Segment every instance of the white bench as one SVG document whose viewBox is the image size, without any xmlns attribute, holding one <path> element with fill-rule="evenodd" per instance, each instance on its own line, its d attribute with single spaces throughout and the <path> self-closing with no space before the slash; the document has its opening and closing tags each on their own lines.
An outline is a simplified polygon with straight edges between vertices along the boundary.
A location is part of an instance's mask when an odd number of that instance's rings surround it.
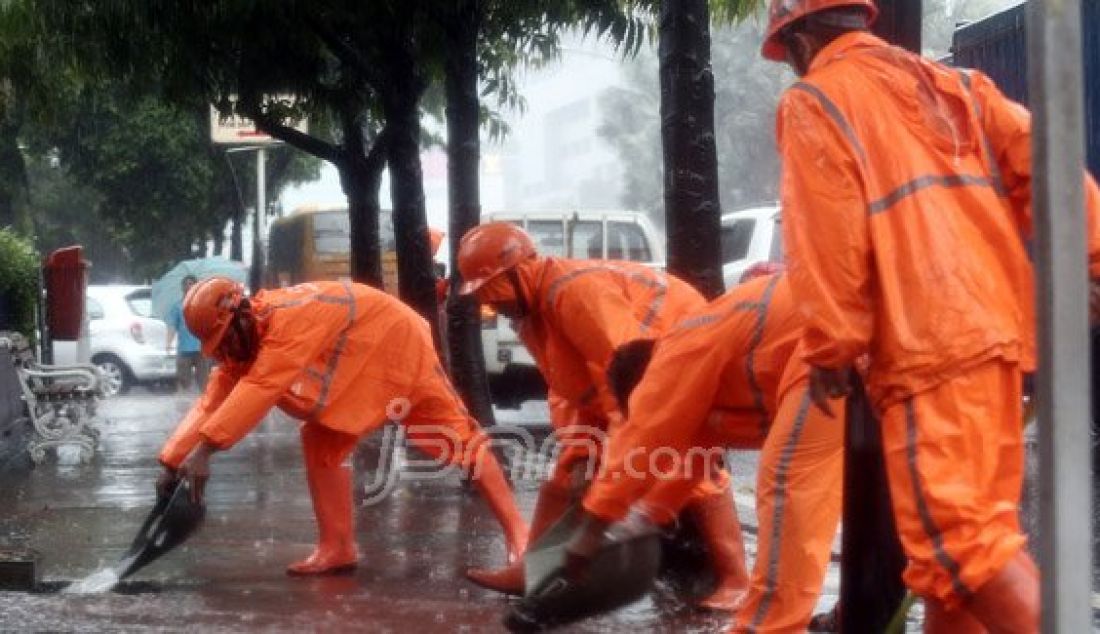
<svg viewBox="0 0 1100 634">
<path fill-rule="evenodd" d="M 17 371 L 23 398 L 33 429 L 33 436 L 27 445 L 32 461 L 38 464 L 44 460 L 47 449 L 70 445 L 79 447 L 82 462 L 90 461 L 98 443 L 99 432 L 93 425 L 98 400 L 104 397 L 105 380 L 98 368 L 90 364 L 62 365 L 39 364 L 26 338 L 16 332 L 0 332 L 0 346 L 9 351 Z"/>
</svg>

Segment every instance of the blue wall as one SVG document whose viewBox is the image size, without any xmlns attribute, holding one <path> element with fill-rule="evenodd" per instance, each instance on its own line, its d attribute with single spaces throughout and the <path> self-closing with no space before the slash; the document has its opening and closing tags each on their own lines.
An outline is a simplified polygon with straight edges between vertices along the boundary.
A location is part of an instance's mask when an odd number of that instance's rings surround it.
<svg viewBox="0 0 1100 634">
<path fill-rule="evenodd" d="M 952 50 L 953 62 L 956 66 L 979 69 L 992 77 L 1007 95 L 1023 103 L 1028 103 L 1027 76 L 1026 5 L 1020 5 L 958 29 L 954 34 Z M 1088 165 L 1093 175 L 1100 175 L 1100 1 L 1086 0 L 1082 4 L 1083 54 L 1086 109 L 1086 148 Z"/>
</svg>

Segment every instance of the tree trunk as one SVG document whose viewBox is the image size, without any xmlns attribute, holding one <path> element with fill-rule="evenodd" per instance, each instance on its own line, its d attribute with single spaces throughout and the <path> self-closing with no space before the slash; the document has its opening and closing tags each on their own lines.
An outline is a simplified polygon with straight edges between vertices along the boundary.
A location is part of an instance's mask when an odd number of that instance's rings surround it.
<svg viewBox="0 0 1100 634">
<path fill-rule="evenodd" d="M 383 278 L 380 247 L 379 218 L 381 211 L 379 196 L 384 160 L 384 151 L 379 145 L 384 142 L 379 138 L 370 152 L 366 151 L 364 134 L 360 113 L 354 110 L 347 110 L 341 114 L 344 142 L 345 160 L 337 164 L 340 175 L 342 188 L 348 199 L 350 232 L 350 272 L 353 280 L 379 289 L 383 289 Z"/>
<path fill-rule="evenodd" d="M 879 0 L 877 4 L 879 8 L 879 16 L 873 27 L 875 34 L 889 42 L 905 48 L 919 54 L 921 50 L 922 40 L 922 23 L 923 15 L 922 0 Z"/>
<path fill-rule="evenodd" d="M 212 231 L 211 238 L 213 242 L 213 255 L 222 256 L 224 252 L 224 234 L 220 231 Z"/>
<path fill-rule="evenodd" d="M 441 350 L 433 268 L 428 239 L 422 172 L 419 153 L 421 130 L 419 120 L 419 103 L 425 84 L 417 69 L 407 41 L 390 47 L 387 90 L 384 100 L 384 108 L 389 136 L 387 155 L 391 178 L 391 193 L 398 261 L 398 285 L 400 298 L 431 323 L 437 350 Z"/>
<path fill-rule="evenodd" d="M 243 208 L 238 207 L 231 219 L 230 252 L 230 259 L 239 262 L 243 261 L 243 225 L 245 212 Z"/>
<path fill-rule="evenodd" d="M 18 202 L 27 189 L 27 179 L 25 163 L 22 152 L 18 146 L 18 136 L 19 128 L 18 124 L 7 122 L 0 122 L 0 227 L 16 226 L 19 220 L 18 207 Z M 0 110 L 0 118 L 4 118 L 3 110 Z"/>
<path fill-rule="evenodd" d="M 692 284 L 709 300 L 723 293 L 720 242 L 720 208 L 714 123 L 714 82 L 710 62 L 709 12 L 706 0 L 662 1 L 660 10 L 659 45 L 664 182 L 668 243 L 668 269 Z"/>
<path fill-rule="evenodd" d="M 479 305 L 472 297 L 459 297 L 458 289 L 462 281 L 457 266 L 458 245 L 462 235 L 480 222 L 479 160 L 480 156 L 477 39 L 481 15 L 480 0 L 469 0 L 461 4 L 447 28 L 445 75 L 448 165 L 450 261 L 450 291 L 447 306 L 447 335 L 451 364 L 451 378 L 469 410 L 482 425 L 495 424 L 485 366 Z"/>
</svg>

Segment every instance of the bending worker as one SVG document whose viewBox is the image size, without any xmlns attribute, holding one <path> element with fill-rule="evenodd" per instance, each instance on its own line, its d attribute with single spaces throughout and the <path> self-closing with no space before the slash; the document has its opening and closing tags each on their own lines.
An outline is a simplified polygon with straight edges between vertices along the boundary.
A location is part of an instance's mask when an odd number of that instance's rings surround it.
<svg viewBox="0 0 1100 634">
<path fill-rule="evenodd" d="M 200 499 L 209 471 L 208 462 L 212 453 L 230 448 L 256 426 L 274 405 L 303 422 L 301 434 L 310 493 L 319 529 L 319 544 L 309 557 L 288 567 L 291 575 L 315 575 L 351 570 L 359 560 L 354 529 L 351 473 L 345 462 L 361 438 L 391 420 L 402 422 L 413 445 L 437 459 L 457 464 L 472 474 L 473 481 L 503 526 L 510 558 L 518 558 L 525 548 L 527 532 L 502 471 L 476 421 L 469 417 L 439 363 L 426 322 L 398 299 L 362 284 L 318 282 L 262 292 L 245 299 L 242 286 L 226 278 L 209 278 L 194 286 L 184 300 L 184 314 L 189 327 L 201 339 L 203 353 L 219 361 L 203 397 L 187 414 L 158 456 L 165 469 L 158 484 L 163 489 L 179 478 L 189 478 Z"/>
<path fill-rule="evenodd" d="M 796 312 L 786 276 L 778 273 L 740 284 L 656 341 L 638 341 L 622 347 L 611 367 L 611 381 L 622 402 L 629 402 L 626 422 L 611 435 L 603 468 L 584 498 L 586 518 L 569 550 L 581 563 L 594 554 L 606 526 L 625 517 L 630 508 L 650 492 L 669 497 L 659 502 L 668 509 L 682 506 L 693 482 L 706 475 L 708 453 L 722 453 L 727 449 L 761 449 L 757 486 L 758 547 L 749 591 L 735 618 L 734 632 L 805 632 L 822 587 L 841 510 L 843 462 L 843 403 L 832 403 L 837 420 L 810 406 L 807 366 L 797 354 L 804 319 Z M 679 478 L 683 486 L 657 486 Z"/>
<path fill-rule="evenodd" d="M 516 321 L 521 340 L 531 352 L 548 385 L 554 412 L 553 420 L 561 448 L 552 476 L 540 489 L 531 529 L 533 540 L 546 530 L 580 494 L 588 480 L 579 468 L 593 470 L 602 448 L 602 435 L 621 419 L 616 402 L 607 385 L 606 370 L 617 347 L 638 338 L 657 337 L 675 322 L 705 305 L 705 301 L 689 284 L 641 265 L 625 262 L 569 260 L 539 256 L 529 234 L 513 223 L 495 222 L 472 228 L 460 242 L 457 265 L 464 281 L 461 290 Z M 719 480 L 699 483 L 690 510 L 698 522 L 720 582 L 717 590 L 700 604 L 715 609 L 731 611 L 747 585 L 743 546 L 730 529 L 738 521 L 728 489 L 728 478 L 723 471 Z M 522 561 L 500 570 L 470 571 L 468 576 L 479 585 L 516 594 L 524 592 Z M 676 518 L 655 506 L 648 509 L 660 524 Z"/>
<path fill-rule="evenodd" d="M 983 73 L 946 67 L 881 41 L 866 30 L 878 14 L 873 0 L 772 0 L 763 56 L 790 64 L 802 79 L 782 95 L 776 129 L 783 166 L 781 189 L 784 237 L 793 292 L 806 319 L 804 360 L 812 366 L 811 389 L 817 396 L 846 394 L 850 369 L 857 358 L 869 355 L 868 393 L 881 420 L 886 467 L 899 536 L 908 560 L 903 580 L 926 601 L 926 632 L 1037 632 L 1040 579 L 1017 518 L 1025 462 L 1021 417 L 1021 370 L 1035 369 L 1032 273 L 1024 244 L 1032 235 L 1030 116 L 1024 108 L 1006 99 Z M 1100 275 L 1100 235 L 1096 231 L 1097 189 L 1087 176 L 1090 275 Z"/>
</svg>

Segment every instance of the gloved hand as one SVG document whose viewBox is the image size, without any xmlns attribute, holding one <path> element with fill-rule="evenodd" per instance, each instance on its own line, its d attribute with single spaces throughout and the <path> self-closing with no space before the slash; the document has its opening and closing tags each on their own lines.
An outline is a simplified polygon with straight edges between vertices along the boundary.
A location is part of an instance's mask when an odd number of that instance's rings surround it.
<svg viewBox="0 0 1100 634">
<path fill-rule="evenodd" d="M 155 487 L 158 498 L 165 498 L 170 496 L 173 492 L 179 481 L 179 477 L 177 471 L 166 466 L 165 465 L 155 481 Z"/>
<path fill-rule="evenodd" d="M 851 368 L 831 369 L 814 366 L 810 369 L 809 385 L 810 397 L 813 402 L 823 413 L 832 418 L 834 414 L 828 400 L 847 396 L 851 389 L 851 378 L 852 372 Z"/>
<path fill-rule="evenodd" d="M 180 466 L 177 473 L 178 477 L 182 479 L 187 479 L 190 485 L 190 493 L 191 501 L 195 504 L 202 504 L 205 484 L 210 475 L 209 466 L 210 456 L 217 450 L 211 445 L 203 441 L 194 448 Z"/>
<path fill-rule="evenodd" d="M 566 549 L 565 574 L 574 583 L 582 581 L 587 577 L 592 560 L 603 544 L 608 523 L 586 512 Z"/>
</svg>

